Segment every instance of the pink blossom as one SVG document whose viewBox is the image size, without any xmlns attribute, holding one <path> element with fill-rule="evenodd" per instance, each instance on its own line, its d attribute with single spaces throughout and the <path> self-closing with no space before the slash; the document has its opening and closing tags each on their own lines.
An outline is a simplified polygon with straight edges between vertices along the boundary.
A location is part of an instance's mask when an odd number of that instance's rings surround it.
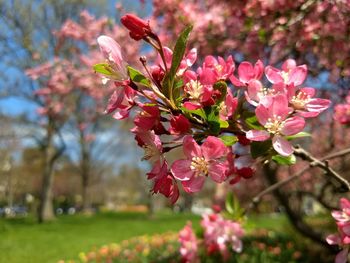
<svg viewBox="0 0 350 263">
<path fill-rule="evenodd" d="M 181 181 L 186 192 L 199 192 L 203 185 L 206 176 L 210 176 L 215 182 L 220 183 L 226 179 L 227 164 L 221 159 L 225 157 L 227 153 L 227 148 L 221 140 L 213 136 L 208 136 L 205 142 L 200 147 L 197 143 L 191 136 L 186 136 L 183 141 L 183 147 L 184 153 L 187 159 L 178 160 L 173 163 L 171 170 L 175 178 Z"/>
<path fill-rule="evenodd" d="M 303 130 L 305 125 L 305 121 L 303 118 L 295 116 L 293 117 L 288 117 L 289 113 L 288 102 L 286 95 L 279 94 L 272 98 L 272 101 L 268 107 L 260 104 L 255 111 L 259 123 L 263 125 L 266 130 L 251 130 L 246 133 L 246 137 L 251 140 L 256 141 L 264 141 L 269 139 L 272 134 L 272 141 L 273 147 L 277 152 L 283 156 L 288 156 L 292 154 L 293 150 L 291 145 L 283 136 L 293 135 L 298 133 Z"/>
<path fill-rule="evenodd" d="M 229 78 L 233 84 L 234 85 L 238 87 L 243 87 L 247 86 L 250 81 L 253 80 L 257 80 L 261 79 L 263 72 L 264 67 L 263 63 L 259 60 L 255 63 L 254 67 L 250 62 L 244 61 L 238 66 L 238 78 L 233 75 Z"/>
<path fill-rule="evenodd" d="M 155 131 L 144 130 L 139 127 L 134 127 L 131 131 L 135 134 L 135 138 L 139 146 L 143 148 L 144 150 L 144 155 L 143 160 L 147 160 L 149 161 L 155 166 L 161 167 L 163 163 L 164 158 L 163 154 L 163 150 L 162 143 L 159 137 L 153 132 Z"/>
<path fill-rule="evenodd" d="M 113 116 L 116 119 L 120 120 L 128 117 L 131 109 L 135 104 L 134 100 L 136 95 L 136 93 L 133 89 L 128 86 L 120 86 L 122 87 L 117 87 L 117 88 L 109 99 L 107 107 L 105 111 L 106 114 L 112 113 L 112 112 L 116 111 Z"/>
<path fill-rule="evenodd" d="M 281 82 L 287 84 L 285 85 L 289 85 L 293 84 L 294 86 L 298 86 L 302 84 L 305 80 L 307 75 L 307 67 L 306 65 L 296 66 L 296 62 L 291 59 L 289 59 L 284 62 L 282 66 L 282 70 L 280 70 L 271 66 L 266 66 L 265 71 L 266 76 L 270 82 L 274 84 L 279 83 Z"/>
<path fill-rule="evenodd" d="M 291 88 L 289 86 L 288 91 L 290 99 L 290 103 L 300 116 L 307 118 L 310 117 L 315 117 L 325 110 L 330 106 L 331 102 L 330 100 L 317 98 L 313 98 L 315 94 L 316 93 L 314 88 L 308 87 L 302 88 L 295 92 L 295 91 L 293 84 Z"/>
<path fill-rule="evenodd" d="M 113 39 L 110 37 L 103 35 L 98 37 L 97 41 L 100 47 L 100 49 L 102 53 L 113 70 L 113 74 L 112 76 L 108 75 L 108 77 L 106 74 L 106 78 L 111 78 L 115 80 L 123 81 L 128 79 L 128 76 L 126 70 L 126 66 L 121 53 L 121 48 L 117 42 Z"/>
<path fill-rule="evenodd" d="M 188 222 L 186 226 L 179 232 L 180 252 L 180 253 L 182 257 L 182 262 L 186 263 L 190 263 L 199 262 L 198 255 L 197 256 L 198 250 L 198 242 L 194 232 L 192 228 L 192 226 L 191 222 Z"/>
<path fill-rule="evenodd" d="M 168 173 L 168 166 L 166 161 L 162 161 L 164 162 L 162 164 L 160 161 L 155 163 L 152 169 L 147 175 L 148 175 L 147 179 L 152 179 L 154 180 L 154 184 L 152 190 L 154 194 L 160 193 L 164 195 L 165 197 L 169 198 L 170 202 L 173 204 L 176 202 L 179 197 L 179 192 L 178 187 L 173 176 Z"/>
<path fill-rule="evenodd" d="M 145 21 L 133 14 L 127 14 L 123 16 L 122 15 L 121 22 L 130 32 L 130 37 L 137 41 L 140 40 L 148 35 L 152 32 L 148 22 Z"/>
<path fill-rule="evenodd" d="M 162 134 L 167 133 L 167 132 L 163 126 L 160 121 L 160 111 L 158 107 L 157 106 L 153 106 L 143 105 L 141 104 L 139 105 L 142 110 L 135 118 L 134 121 L 135 125 L 139 127 L 144 130 L 149 130 L 153 129 L 156 133 L 157 134 Z"/>
<path fill-rule="evenodd" d="M 339 104 L 335 106 L 334 111 L 334 119 L 341 123 L 342 124 L 350 124 L 350 104 Z"/>
<path fill-rule="evenodd" d="M 240 224 L 234 221 L 226 220 L 219 214 L 212 214 L 210 215 L 203 215 L 203 220 L 202 218 L 201 225 L 204 230 L 204 242 L 206 246 L 209 253 L 212 253 L 219 250 L 225 261 L 229 258 L 229 252 L 228 247 L 231 247 L 234 252 L 241 253 L 243 246 L 241 239 L 244 234 L 244 232 Z"/>
<path fill-rule="evenodd" d="M 169 132 L 172 134 L 184 134 L 189 133 L 190 129 L 191 129 L 191 125 L 189 121 L 185 116 L 180 114 L 181 115 L 174 116 L 171 118 L 170 123 L 170 127 Z"/>
<path fill-rule="evenodd" d="M 227 120 L 231 118 L 236 110 L 238 103 L 238 98 L 233 96 L 232 91 L 229 89 L 227 89 L 227 92 L 225 100 L 220 104 L 220 118 L 224 120 Z"/>
<path fill-rule="evenodd" d="M 327 243 L 331 245 L 338 245 L 343 248 L 337 255 L 335 259 L 335 263 L 344 263 L 348 262 L 349 255 L 350 235 L 350 201 L 345 198 L 340 198 L 340 205 L 341 211 L 332 211 L 332 216 L 337 222 L 338 230 L 339 234 L 333 234 L 329 235 L 326 239 Z"/>
<path fill-rule="evenodd" d="M 185 82 L 184 91 L 186 95 L 186 100 L 183 105 L 186 109 L 193 110 L 198 109 L 202 107 L 206 104 L 213 104 L 214 102 L 213 103 L 209 102 L 213 99 L 211 98 L 213 91 L 213 89 L 211 85 L 207 85 L 203 84 L 199 79 L 198 81 L 198 76 L 195 72 L 191 71 L 186 71 L 184 76 Z"/>
<path fill-rule="evenodd" d="M 229 56 L 226 61 L 221 57 L 216 58 L 212 56 L 206 56 L 201 71 L 202 69 L 202 74 L 199 75 L 212 75 L 212 78 L 216 80 L 214 82 L 221 80 L 226 80 L 231 76 L 233 72 L 235 67 L 234 62 L 232 56 Z"/>
</svg>

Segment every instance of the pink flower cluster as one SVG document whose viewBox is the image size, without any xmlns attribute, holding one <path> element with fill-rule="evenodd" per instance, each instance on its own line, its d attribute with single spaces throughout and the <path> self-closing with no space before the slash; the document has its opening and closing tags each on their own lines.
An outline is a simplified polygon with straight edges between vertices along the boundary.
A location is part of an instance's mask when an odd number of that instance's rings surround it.
<svg viewBox="0 0 350 263">
<path fill-rule="evenodd" d="M 179 232 L 180 252 L 183 262 L 192 263 L 199 262 L 198 253 L 201 245 L 204 245 L 204 248 L 208 255 L 215 253 L 220 253 L 224 261 L 228 260 L 230 256 L 230 250 L 239 253 L 243 250 L 243 245 L 241 239 L 243 237 L 244 233 L 242 226 L 236 222 L 224 219 L 220 214 L 204 214 L 201 223 L 203 230 L 203 241 L 201 242 L 197 239 L 192 227 L 191 223 L 189 223 Z"/>
<path fill-rule="evenodd" d="M 229 248 L 235 252 L 239 253 L 243 250 L 243 245 L 241 239 L 244 234 L 244 232 L 240 224 L 236 222 L 224 219 L 220 214 L 212 214 L 208 215 L 204 215 L 201 224 L 204 230 L 204 242 L 206 247 L 209 254 L 219 252 L 222 256 L 225 261 L 229 258 Z"/>
<path fill-rule="evenodd" d="M 332 234 L 327 237 L 326 240 L 330 245 L 339 245 L 342 249 L 337 255 L 335 259 L 335 263 L 344 263 L 348 262 L 349 257 L 350 239 L 350 201 L 345 198 L 340 198 L 340 205 L 341 211 L 332 211 L 332 216 L 337 222 L 339 234 Z"/>
<path fill-rule="evenodd" d="M 350 124 L 350 93 L 346 98 L 346 103 L 341 104 L 337 104 L 334 108 L 334 119 L 341 123 L 342 124 L 347 125 L 345 124 Z"/>
<path fill-rule="evenodd" d="M 107 36 L 100 36 L 97 41 L 105 58 L 105 63 L 95 65 L 95 70 L 115 85 L 115 90 L 108 103 L 106 113 L 114 113 L 114 119 L 123 119 L 129 116 L 132 109 L 136 109 L 133 132 L 138 145 L 144 149 L 145 154 L 143 158 L 151 163 L 152 168 L 147 177 L 154 182 L 152 192 L 162 194 L 175 203 L 179 196 L 178 182 L 187 193 L 194 193 L 201 190 L 207 177 L 218 184 L 227 181 L 234 184 L 242 178 L 250 178 L 254 172 L 253 161 L 249 149 L 250 142 L 271 140 L 274 151 L 283 156 L 289 156 L 294 152 L 287 137 L 301 132 L 306 124 L 304 118 L 316 117 L 331 105 L 329 100 L 314 98 L 315 88 L 300 88 L 307 76 L 307 69 L 306 65 L 298 66 L 294 60 L 288 59 L 279 70 L 271 66 L 265 67 L 260 60 L 254 65 L 246 61 L 239 64 L 235 75 L 236 65 L 231 55 L 225 59 L 221 57 L 206 56 L 199 67 L 194 68 L 197 58 L 197 49 L 187 50 L 179 44 L 174 51 L 164 45 L 154 32 L 149 23 L 133 15 L 124 15 L 121 22 L 129 29 L 131 37 L 138 41 L 142 39 L 153 47 L 158 54 L 157 60 L 149 60 L 145 57 L 140 58 L 143 69 L 139 71 L 127 65 L 123 58 L 121 48 L 113 39 Z M 165 153 L 182 146 L 184 157 L 169 164 Z M 247 117 L 256 116 L 256 122 L 253 129 L 247 123 Z M 271 88 L 264 86 L 262 80 L 264 73 L 272 84 Z M 229 87 L 230 82 L 234 85 L 234 89 Z"/>
<path fill-rule="evenodd" d="M 350 25 L 350 2 L 345 0 L 341 1 L 311 1 L 307 2 L 303 0 L 273 0 L 269 1 L 255 0 L 242 1 L 238 0 L 153 0 L 154 7 L 152 20 L 158 22 L 162 32 L 162 38 L 172 42 L 178 35 L 182 27 L 189 24 L 195 24 L 191 43 L 199 47 L 201 55 L 216 52 L 224 55 L 228 50 L 237 49 L 248 59 L 266 58 L 273 63 L 280 61 L 289 53 L 298 53 L 300 59 L 305 61 L 312 54 L 310 61 L 317 61 L 311 70 L 318 71 L 325 68 L 330 71 L 331 79 L 335 81 L 342 77 L 348 78 L 350 74 L 350 50 L 348 29 Z M 267 46 L 270 52 L 265 52 Z"/>
</svg>

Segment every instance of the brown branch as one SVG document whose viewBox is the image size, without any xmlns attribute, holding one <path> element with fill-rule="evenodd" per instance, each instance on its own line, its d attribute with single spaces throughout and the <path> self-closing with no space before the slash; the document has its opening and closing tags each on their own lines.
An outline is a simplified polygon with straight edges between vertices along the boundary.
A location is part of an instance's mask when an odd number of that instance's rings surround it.
<svg viewBox="0 0 350 263">
<path fill-rule="evenodd" d="M 309 163 L 311 164 L 303 168 L 298 172 L 289 177 L 270 186 L 264 190 L 262 191 L 254 197 L 253 198 L 250 204 L 248 205 L 247 210 L 249 210 L 258 204 L 261 200 L 263 196 L 274 191 L 275 190 L 292 181 L 298 178 L 304 174 L 307 170 L 313 167 L 315 167 L 315 165 L 311 165 L 313 163 Z M 319 161 L 316 163 L 322 163 L 324 168 L 329 169 L 328 163 L 325 161 L 332 159 L 344 156 L 345 155 L 350 154 L 350 148 L 348 148 L 338 152 L 332 153 L 323 157 L 319 159 L 317 159 L 310 154 L 304 150 L 303 149 L 304 152 L 309 154 L 308 156 L 313 158 L 313 159 Z M 348 190 L 346 191 L 350 191 L 350 186 L 349 182 L 338 174 L 337 175 L 337 179 L 341 178 L 340 180 Z"/>
</svg>

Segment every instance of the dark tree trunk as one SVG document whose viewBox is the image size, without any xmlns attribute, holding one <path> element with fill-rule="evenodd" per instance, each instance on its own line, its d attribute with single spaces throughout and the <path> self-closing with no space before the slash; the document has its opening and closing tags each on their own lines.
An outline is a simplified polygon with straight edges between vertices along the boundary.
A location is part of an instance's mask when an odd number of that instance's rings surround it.
<svg viewBox="0 0 350 263">
<path fill-rule="evenodd" d="M 58 149 L 55 148 L 53 144 L 53 137 L 55 129 L 54 124 L 54 120 L 51 118 L 49 118 L 46 132 L 47 132 L 46 142 L 42 145 L 43 155 L 43 179 L 41 192 L 40 203 L 38 213 L 38 220 L 40 223 L 54 219 L 55 215 L 53 209 L 53 191 L 52 191 L 54 176 L 54 167 L 56 160 L 63 154 L 65 147 L 62 143 L 62 147 Z"/>
<path fill-rule="evenodd" d="M 293 210 L 290 204 L 286 194 L 283 193 L 280 189 L 276 189 L 273 193 L 275 197 L 278 201 L 283 207 L 290 222 L 299 233 L 315 242 L 320 245 L 328 249 L 332 252 L 335 252 L 336 250 L 335 246 L 331 246 L 326 242 L 321 233 L 317 232 L 309 225 L 304 221 L 302 216 L 300 213 Z M 264 175 L 267 182 L 271 185 L 275 184 L 278 181 L 277 176 L 277 167 L 270 163 L 265 165 L 264 166 Z"/>
</svg>

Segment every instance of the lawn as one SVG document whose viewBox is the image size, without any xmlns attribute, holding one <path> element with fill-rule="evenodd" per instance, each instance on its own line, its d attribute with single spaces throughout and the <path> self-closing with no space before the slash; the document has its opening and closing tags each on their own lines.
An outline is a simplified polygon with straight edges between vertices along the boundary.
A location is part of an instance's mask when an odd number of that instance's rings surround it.
<svg viewBox="0 0 350 263">
<path fill-rule="evenodd" d="M 67 259 L 76 258 L 80 251 L 88 251 L 95 246 L 99 247 L 105 244 L 118 242 L 131 237 L 146 234 L 160 233 L 168 231 L 181 229 L 188 220 L 193 221 L 197 226 L 200 218 L 197 216 L 186 214 L 174 214 L 166 213 L 156 214 L 153 218 L 149 218 L 146 214 L 134 213 L 103 213 L 90 217 L 80 215 L 70 216 L 63 216 L 53 222 L 38 225 L 34 219 L 28 218 L 24 219 L 0 220 L 0 263 L 43 263 L 56 262 L 60 259 Z"/>
</svg>

